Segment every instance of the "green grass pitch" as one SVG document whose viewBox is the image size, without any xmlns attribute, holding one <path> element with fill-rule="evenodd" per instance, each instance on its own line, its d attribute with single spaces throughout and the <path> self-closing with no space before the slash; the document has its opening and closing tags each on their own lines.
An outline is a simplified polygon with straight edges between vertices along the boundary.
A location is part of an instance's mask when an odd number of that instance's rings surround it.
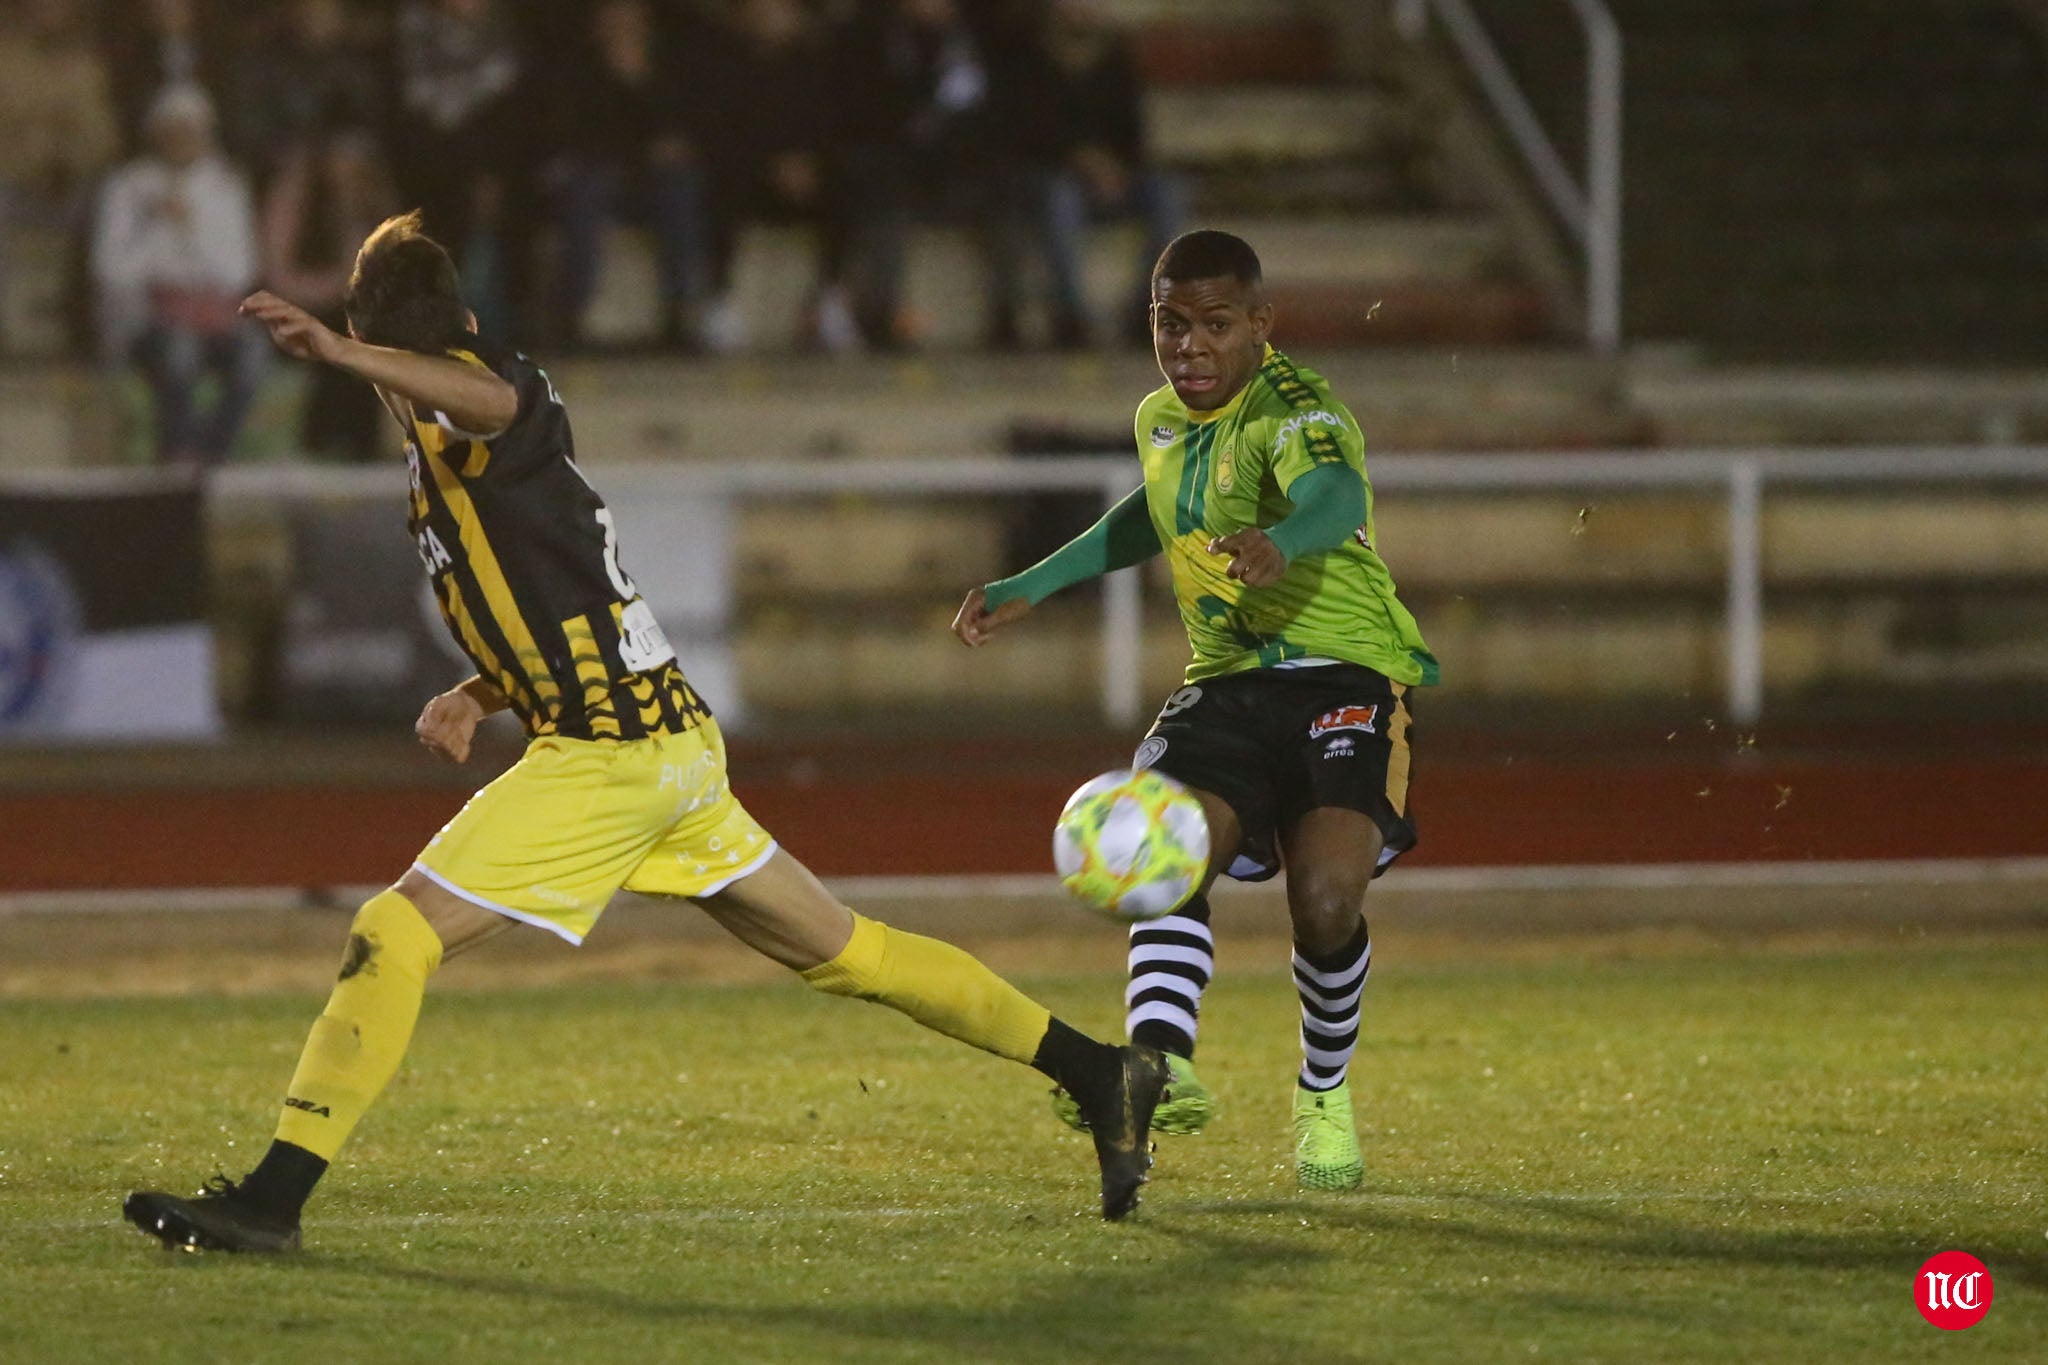
<svg viewBox="0 0 2048 1365">
<path fill-rule="evenodd" d="M 1301 1361 L 2048 1359 L 2048 941 L 2019 937 L 1586 958 L 1504 954 L 1381 966 L 1367 995 L 1366 1039 L 1354 1076 L 1369 1168 L 1365 1192 L 1308 1196 L 1293 1189 L 1285 1134 L 1296 1006 L 1273 945 L 1229 946 L 1206 1016 L 1202 1067 L 1224 1108 L 1208 1134 L 1164 1140 L 1142 1210 L 1125 1226 L 1099 1222 L 1088 1146 L 1050 1121 L 1038 1077 L 930 1036 L 886 1012 L 780 985 L 593 985 L 452 991 L 430 999 L 410 1063 L 309 1209 L 305 1253 L 275 1261 L 164 1253 L 118 1221 L 119 1197 L 135 1183 L 189 1188 L 221 1166 L 236 1175 L 257 1155 L 317 998 L 8 1001 L 0 1011 L 0 1361 L 390 1361 Z M 1994 1272 L 1995 1306 L 1975 1329 L 1948 1335 L 1921 1321 L 1911 1299 L 1918 1265 L 1949 1246 L 1974 1252 Z M 1024 984 L 1084 1027 L 1114 1027 L 1119 979 L 1031 977 Z"/>
</svg>

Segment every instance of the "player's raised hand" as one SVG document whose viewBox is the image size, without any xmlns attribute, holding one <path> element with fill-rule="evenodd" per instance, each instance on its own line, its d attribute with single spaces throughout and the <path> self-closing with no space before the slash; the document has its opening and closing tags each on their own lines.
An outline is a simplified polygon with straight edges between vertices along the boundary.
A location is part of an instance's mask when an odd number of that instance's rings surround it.
<svg viewBox="0 0 2048 1365">
<path fill-rule="evenodd" d="M 482 705 L 461 685 L 434 697 L 425 706 L 415 725 L 416 734 L 424 747 L 451 762 L 464 763 L 470 755 L 474 733 L 486 714 Z"/>
<path fill-rule="evenodd" d="M 1270 587 L 1281 579 L 1287 566 L 1286 557 L 1263 529 L 1247 528 L 1211 541 L 1207 548 L 1210 554 L 1231 556 L 1231 561 L 1226 570 L 1228 576 L 1252 587 Z"/>
<path fill-rule="evenodd" d="M 268 291 L 258 291 L 242 301 L 238 312 L 267 326 L 275 344 L 288 355 L 298 359 L 334 363 L 342 350 L 343 338 L 304 310 Z"/>
<path fill-rule="evenodd" d="M 1019 619 L 1032 608 L 1028 599 L 1021 597 L 1008 599 L 992 610 L 987 608 L 984 588 L 978 587 L 970 591 L 952 623 L 952 630 L 968 646 L 977 647 L 984 643 L 994 631 Z"/>
</svg>

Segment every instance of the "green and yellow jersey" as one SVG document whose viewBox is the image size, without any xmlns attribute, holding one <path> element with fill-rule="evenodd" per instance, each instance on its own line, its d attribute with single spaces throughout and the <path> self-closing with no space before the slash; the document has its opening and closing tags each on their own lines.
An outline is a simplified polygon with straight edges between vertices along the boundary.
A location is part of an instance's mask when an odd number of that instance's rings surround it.
<svg viewBox="0 0 2048 1365">
<path fill-rule="evenodd" d="M 1226 406 L 1211 412 L 1191 412 L 1167 384 L 1147 397 L 1137 409 L 1135 432 L 1151 519 L 1170 566 L 1175 593 L 1193 653 L 1187 681 L 1317 659 L 1361 664 L 1409 686 L 1437 682 L 1438 667 L 1375 549 L 1371 489 L 1366 487 L 1366 521 L 1352 538 L 1332 550 L 1291 561 L 1278 584 L 1255 589 L 1226 576 L 1228 558 L 1207 552 L 1212 539 L 1249 527 L 1271 528 L 1294 510 L 1287 492 L 1299 477 L 1322 464 L 1345 463 L 1365 477 L 1362 432 L 1349 411 L 1331 397 L 1326 381 L 1270 347 L 1252 379 Z"/>
<path fill-rule="evenodd" d="M 496 374 L 515 388 L 517 413 L 505 431 L 489 436 L 460 431 L 443 414 L 412 409 L 407 450 L 411 490 L 409 525 L 445 623 L 478 672 L 504 694 L 531 737 L 557 735 L 577 739 L 632 739 L 693 729 L 707 712 L 685 680 L 654 614 L 620 566 L 612 515 L 574 463 L 569 420 L 547 374 L 525 356 L 478 340 L 450 356 Z"/>
</svg>

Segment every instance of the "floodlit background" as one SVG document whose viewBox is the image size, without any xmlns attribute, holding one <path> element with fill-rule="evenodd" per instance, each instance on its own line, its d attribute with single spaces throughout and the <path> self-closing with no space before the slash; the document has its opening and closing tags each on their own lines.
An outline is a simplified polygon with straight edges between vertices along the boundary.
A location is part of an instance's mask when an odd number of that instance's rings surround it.
<svg viewBox="0 0 2048 1365">
<path fill-rule="evenodd" d="M 1984 1259 L 1998 1299 L 1956 1347 L 2032 1359 L 2044 1335 L 2042 993 L 2048 897 L 2048 3 L 2012 0 L 0 0 L 0 1227 L 0 1358 L 938 1360 L 1925 1359 L 1915 1268 L 1947 1247 Z M 1043 556 L 1137 483 L 1130 415 L 1160 379 L 1145 342 L 1141 280 L 1161 239 L 1194 225 L 1240 231 L 1263 256 L 1281 349 L 1326 376 L 1365 430 L 1381 548 L 1443 669 L 1412 731 L 1419 847 L 1367 897 L 1376 954 L 1355 1078 L 1367 1187 L 1332 1199 L 1294 1189 L 1285 1115 L 1298 1018 L 1277 891 L 1224 890 L 1200 1062 L 1224 1112 L 1201 1138 L 1166 1142 L 1141 1216 L 1110 1228 L 1093 1218 L 1087 1141 L 1051 1122 L 1036 1081 L 868 1009 L 811 997 L 699 916 L 622 896 L 586 949 L 511 934 L 439 976 L 407 1066 L 315 1201 L 293 1266 L 162 1256 L 116 1222 L 122 1193 L 248 1169 L 354 909 L 520 748 L 501 718 L 465 769 L 435 763 L 411 737 L 419 706 L 467 672 L 435 620 L 408 535 L 398 439 L 362 385 L 283 361 L 231 311 L 258 284 L 335 319 L 353 247 L 386 213 L 415 206 L 457 255 L 481 326 L 547 366 L 640 585 L 732 739 L 735 788 L 777 837 L 864 911 L 958 940 L 1097 1035 L 1121 1028 L 1123 931 L 1064 902 L 1049 874 L 1049 826 L 1069 790 L 1128 758 L 1186 659 L 1158 565 L 1066 593 L 978 652 L 946 629 L 967 590 Z"/>
<path fill-rule="evenodd" d="M 1135 481 L 1128 414 L 1158 378 L 1143 340 L 1142 270 L 1164 235 L 1198 224 L 1238 230 L 1263 254 L 1282 348 L 1328 377 L 1366 430 L 1383 549 L 1445 670 L 1418 708 L 1419 864 L 2022 856 L 2048 852 L 2041 720 L 2048 693 L 2048 295 L 2047 18 L 2026 0 L 1914 5 L 1442 0 L 606 0 L 280 0 L 258 5 L 15 0 L 0 39 L 0 735 L 6 788 L 63 794 L 143 822 L 109 864 L 56 828 L 7 866 L 14 890 L 383 878 L 477 775 L 437 771 L 407 747 L 416 707 L 463 671 L 430 615 L 400 516 L 398 448 L 361 386 L 279 360 L 226 305 L 261 284 L 334 318 L 353 245 L 386 212 L 416 205 L 459 256 L 482 325 L 546 363 L 574 418 L 578 457 L 617 508 L 627 563 L 742 747 L 742 785 L 812 830 L 814 860 L 835 871 L 1038 871 L 1047 801 L 1128 750 L 1186 658 L 1159 566 L 1064 595 L 991 649 L 969 654 L 945 630 L 963 592 L 1056 547 Z M 350 824 L 385 829 L 348 857 L 316 825 L 260 840 L 185 838 L 151 787 L 319 795 L 337 773 L 378 794 Z M 920 854 L 847 793 L 892 780 L 937 824 Z"/>
</svg>

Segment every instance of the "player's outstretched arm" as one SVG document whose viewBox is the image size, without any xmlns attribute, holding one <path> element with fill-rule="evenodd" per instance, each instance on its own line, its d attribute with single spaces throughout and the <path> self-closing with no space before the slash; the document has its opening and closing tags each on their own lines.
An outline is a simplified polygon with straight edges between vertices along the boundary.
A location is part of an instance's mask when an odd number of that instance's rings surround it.
<svg viewBox="0 0 2048 1365">
<path fill-rule="evenodd" d="M 430 700 L 423 709 L 415 727 L 420 743 L 431 751 L 453 762 L 462 763 L 469 757 L 475 730 L 482 719 L 510 705 L 497 687 L 478 676 L 473 677 Z"/>
<path fill-rule="evenodd" d="M 983 643 L 990 632 L 1017 619 L 1040 601 L 1063 588 L 1144 562 L 1162 549 L 1141 487 L 1118 502 L 1090 529 L 1024 572 L 971 591 L 954 620 L 952 629 L 970 647 Z"/>
<path fill-rule="evenodd" d="M 455 359 L 369 344 L 337 333 L 300 308 L 267 291 L 257 291 L 242 302 L 240 312 L 266 326 L 279 348 L 292 357 L 335 365 L 426 410 L 439 412 L 464 432 L 486 437 L 504 431 L 518 414 L 517 389 L 496 374 Z"/>
</svg>

